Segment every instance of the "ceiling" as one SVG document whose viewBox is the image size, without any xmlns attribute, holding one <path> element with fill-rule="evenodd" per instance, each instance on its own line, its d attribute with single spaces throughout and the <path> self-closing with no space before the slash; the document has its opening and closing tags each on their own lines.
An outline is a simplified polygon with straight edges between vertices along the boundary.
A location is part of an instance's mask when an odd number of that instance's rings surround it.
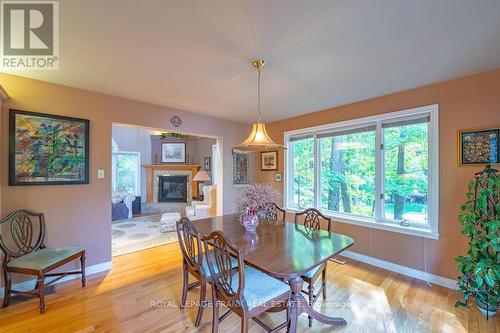
<svg viewBox="0 0 500 333">
<path fill-rule="evenodd" d="M 496 0 L 336 0 L 319 1 L 289 0 L 166 1 L 162 0 L 135 1 L 131 0 L 60 0 L 60 71 L 16 72 L 11 73 L 61 84 L 248 123 L 256 119 L 256 73 L 249 63 L 254 57 L 261 57 L 268 61 L 262 75 L 263 121 L 274 121 L 407 89 L 500 67 L 500 1 Z"/>
</svg>

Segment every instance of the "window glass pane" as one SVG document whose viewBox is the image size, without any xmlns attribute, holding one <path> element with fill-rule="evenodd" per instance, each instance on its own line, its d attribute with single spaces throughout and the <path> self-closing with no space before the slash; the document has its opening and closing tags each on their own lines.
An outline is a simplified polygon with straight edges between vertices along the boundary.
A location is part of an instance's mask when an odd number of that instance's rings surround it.
<svg viewBox="0 0 500 333">
<path fill-rule="evenodd" d="M 428 124 L 427 122 L 394 127 L 383 128 L 384 152 L 384 170 L 385 204 L 384 210 L 385 214 L 385 218 L 398 220 L 405 219 L 412 222 L 426 224 L 428 215 Z"/>
<path fill-rule="evenodd" d="M 138 189 L 136 187 L 138 169 L 139 162 L 138 159 L 138 155 L 132 154 L 122 154 L 118 153 L 115 157 L 116 165 L 116 178 L 115 191 L 125 191 L 134 194 L 138 193 Z"/>
<path fill-rule="evenodd" d="M 295 207 L 299 208 L 314 207 L 314 139 L 310 137 L 301 140 L 297 140 L 290 142 L 292 169 L 292 179 L 290 204 Z"/>
<path fill-rule="evenodd" d="M 320 165 L 320 208 L 332 211 L 373 217 L 375 212 L 375 132 L 372 128 L 363 132 L 356 131 L 340 132 L 341 135 L 325 136 L 319 139 Z"/>
</svg>

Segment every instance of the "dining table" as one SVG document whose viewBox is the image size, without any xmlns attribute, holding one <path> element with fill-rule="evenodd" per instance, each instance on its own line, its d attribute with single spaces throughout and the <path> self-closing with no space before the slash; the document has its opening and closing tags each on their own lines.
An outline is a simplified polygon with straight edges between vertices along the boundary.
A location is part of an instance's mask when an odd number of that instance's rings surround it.
<svg viewBox="0 0 500 333">
<path fill-rule="evenodd" d="M 353 239 L 345 235 L 321 230 L 312 230 L 294 222 L 274 220 L 261 221 L 255 232 L 248 232 L 240 222 L 240 214 L 225 215 L 207 218 L 192 221 L 194 226 L 202 237 L 208 236 L 215 231 L 221 231 L 238 247 L 242 250 L 245 264 L 283 281 L 289 283 L 291 290 L 289 331 L 293 333 L 297 332 L 297 324 L 298 316 L 304 313 L 323 324 L 332 325 L 347 325 L 346 321 L 341 317 L 331 317 L 318 312 L 312 308 L 302 293 L 304 282 L 301 277 L 314 268 L 325 263 L 354 244 Z"/>
</svg>

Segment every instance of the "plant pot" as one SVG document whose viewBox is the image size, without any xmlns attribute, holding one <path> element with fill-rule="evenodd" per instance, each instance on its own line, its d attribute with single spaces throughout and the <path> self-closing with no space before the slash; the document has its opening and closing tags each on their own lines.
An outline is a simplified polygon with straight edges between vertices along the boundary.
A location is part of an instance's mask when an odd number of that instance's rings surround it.
<svg viewBox="0 0 500 333">
<path fill-rule="evenodd" d="M 480 312 L 489 317 L 494 316 L 496 315 L 497 309 L 487 305 L 486 303 L 479 299 L 476 299 L 476 304 Z"/>
</svg>

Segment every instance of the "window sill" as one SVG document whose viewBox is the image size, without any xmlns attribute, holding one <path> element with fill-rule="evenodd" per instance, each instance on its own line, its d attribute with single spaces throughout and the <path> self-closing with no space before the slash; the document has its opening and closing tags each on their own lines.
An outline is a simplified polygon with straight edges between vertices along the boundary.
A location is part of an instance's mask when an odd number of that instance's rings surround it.
<svg viewBox="0 0 500 333">
<path fill-rule="evenodd" d="M 373 219 L 360 217 L 356 216 L 347 216 L 339 214 L 334 214 L 327 212 L 322 212 L 325 216 L 330 217 L 336 222 L 368 227 L 374 229 L 382 230 L 387 231 L 425 238 L 439 240 L 439 233 L 432 232 L 430 229 L 413 227 L 409 226 L 410 227 L 401 226 L 396 224 L 384 222 L 377 222 Z M 297 212 L 302 211 L 295 208 L 287 208 L 286 210 L 290 212 Z"/>
</svg>

